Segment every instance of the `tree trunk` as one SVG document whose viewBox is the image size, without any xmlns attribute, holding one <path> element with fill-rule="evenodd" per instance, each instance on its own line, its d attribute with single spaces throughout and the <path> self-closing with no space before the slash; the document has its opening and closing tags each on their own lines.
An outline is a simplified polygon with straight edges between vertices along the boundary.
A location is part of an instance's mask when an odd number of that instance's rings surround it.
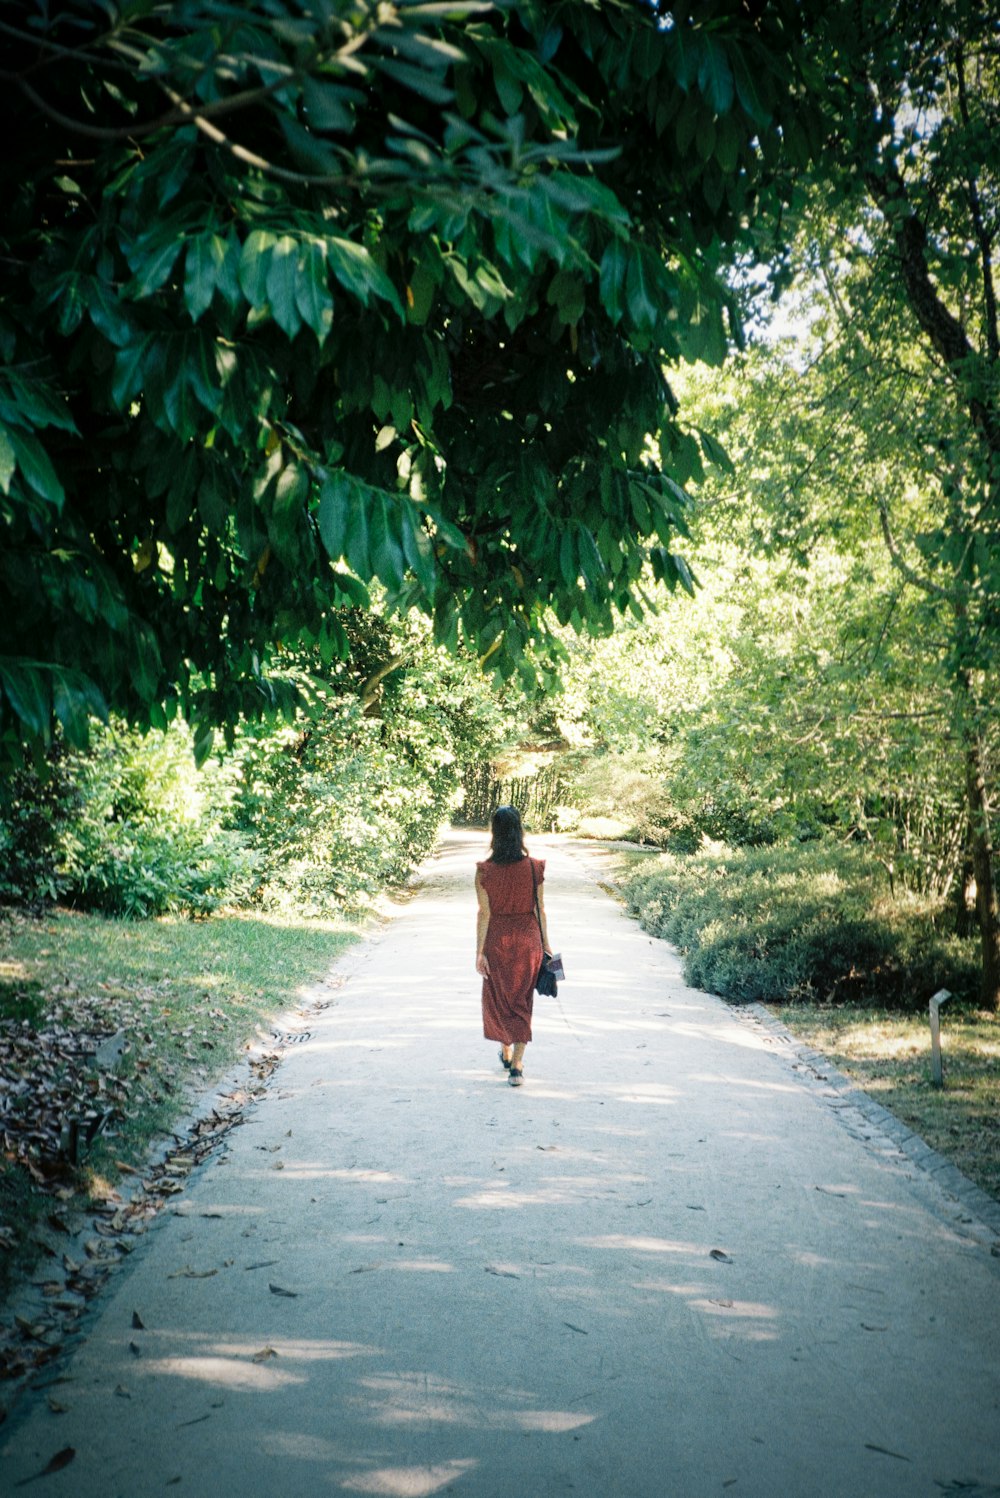
<svg viewBox="0 0 1000 1498">
<path fill-rule="evenodd" d="M 976 886 L 976 907 L 982 942 L 982 976 L 981 1001 L 984 1008 L 995 1012 L 1000 1009 L 1000 912 L 994 869 L 994 857 L 980 741 L 974 733 L 966 747 L 966 783 L 970 820 L 971 849 Z"/>
</svg>

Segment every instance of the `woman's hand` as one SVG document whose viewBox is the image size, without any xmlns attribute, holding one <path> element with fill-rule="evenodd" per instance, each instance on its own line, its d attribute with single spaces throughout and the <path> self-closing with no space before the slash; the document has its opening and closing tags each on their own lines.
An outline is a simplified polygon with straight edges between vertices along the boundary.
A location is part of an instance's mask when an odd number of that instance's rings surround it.
<svg viewBox="0 0 1000 1498">
<path fill-rule="evenodd" d="M 479 953 L 476 958 L 476 971 L 484 978 L 488 979 L 490 975 L 489 963 L 485 953 Z"/>
</svg>

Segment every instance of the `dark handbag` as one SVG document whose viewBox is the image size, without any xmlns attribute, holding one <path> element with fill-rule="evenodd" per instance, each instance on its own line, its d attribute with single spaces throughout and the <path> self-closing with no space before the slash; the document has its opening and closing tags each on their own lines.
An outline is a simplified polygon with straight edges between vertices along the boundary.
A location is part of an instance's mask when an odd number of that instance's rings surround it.
<svg viewBox="0 0 1000 1498">
<path fill-rule="evenodd" d="M 558 963 L 558 973 L 563 976 L 561 959 L 545 951 L 539 907 L 534 866 L 532 862 L 531 871 L 534 894 L 534 908 L 540 936 L 543 943 L 543 956 L 534 984 L 535 991 L 540 995 L 546 997 L 556 997 L 558 990 L 556 973 L 550 969 Z"/>
</svg>

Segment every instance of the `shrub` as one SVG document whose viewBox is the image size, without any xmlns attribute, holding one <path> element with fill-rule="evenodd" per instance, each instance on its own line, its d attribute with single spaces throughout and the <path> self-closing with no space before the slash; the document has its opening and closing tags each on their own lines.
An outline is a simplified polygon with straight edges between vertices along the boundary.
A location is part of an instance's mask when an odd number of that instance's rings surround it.
<svg viewBox="0 0 1000 1498">
<path fill-rule="evenodd" d="M 5 855 L 0 898 L 27 906 L 53 900 L 115 916 L 142 917 L 170 912 L 208 913 L 223 902 L 237 903 L 248 896 L 254 860 L 241 838 L 221 825 L 231 793 L 226 772 L 213 763 L 200 772 L 195 768 L 189 731 L 182 724 L 143 736 L 120 726 L 93 725 L 91 749 L 84 754 L 55 750 L 48 775 L 21 775 L 0 816 L 0 850 Z"/>
<path fill-rule="evenodd" d="M 935 919 L 944 913 L 942 903 L 905 895 L 894 899 L 885 888 L 885 874 L 860 851 L 821 842 L 801 847 L 743 849 L 715 848 L 690 856 L 662 855 L 623 880 L 623 890 L 629 908 L 649 931 L 672 942 L 683 954 L 686 978 L 693 985 L 735 1001 L 871 1002 L 907 1008 L 922 1007 L 937 988 L 946 987 L 960 997 L 974 999 L 978 985 L 978 944 L 938 932 Z"/>
</svg>

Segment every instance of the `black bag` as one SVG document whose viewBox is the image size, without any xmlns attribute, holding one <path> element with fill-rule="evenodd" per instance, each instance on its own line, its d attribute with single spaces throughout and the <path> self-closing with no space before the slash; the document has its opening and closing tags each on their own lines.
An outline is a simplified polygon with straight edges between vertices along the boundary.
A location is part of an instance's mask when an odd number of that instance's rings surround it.
<svg viewBox="0 0 1000 1498">
<path fill-rule="evenodd" d="M 543 997 L 555 997 L 558 991 L 556 972 L 552 971 L 553 966 L 560 976 L 564 976 L 560 957 L 553 959 L 552 954 L 545 952 L 543 943 L 543 956 L 534 986 L 536 992 Z M 535 899 L 534 906 L 541 937 L 542 929 L 538 901 L 534 867 L 532 863 L 531 870 Z"/>
<path fill-rule="evenodd" d="M 549 969 L 550 954 L 545 953 L 535 981 L 535 990 L 540 995 L 550 997 L 556 996 L 558 991 L 556 976 Z"/>
</svg>

